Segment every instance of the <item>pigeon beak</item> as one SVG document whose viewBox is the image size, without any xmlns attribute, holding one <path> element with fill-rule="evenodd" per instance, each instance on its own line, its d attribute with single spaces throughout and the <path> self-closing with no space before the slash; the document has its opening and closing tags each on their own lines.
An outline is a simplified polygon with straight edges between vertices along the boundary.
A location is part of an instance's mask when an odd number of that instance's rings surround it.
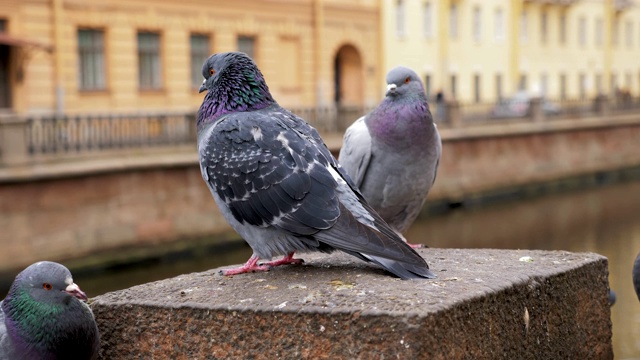
<svg viewBox="0 0 640 360">
<path fill-rule="evenodd" d="M 204 80 L 203 81 L 203 82 L 199 89 L 199 93 L 201 93 L 205 91 L 206 90 L 207 90 L 205 86 L 206 79 Z"/>
<path fill-rule="evenodd" d="M 86 302 L 88 299 L 87 295 L 74 283 L 72 283 L 66 287 L 65 292 L 81 300 Z"/>
<path fill-rule="evenodd" d="M 388 84 L 387 86 L 387 90 L 386 95 L 392 94 L 396 92 L 397 86 L 396 84 Z"/>
</svg>

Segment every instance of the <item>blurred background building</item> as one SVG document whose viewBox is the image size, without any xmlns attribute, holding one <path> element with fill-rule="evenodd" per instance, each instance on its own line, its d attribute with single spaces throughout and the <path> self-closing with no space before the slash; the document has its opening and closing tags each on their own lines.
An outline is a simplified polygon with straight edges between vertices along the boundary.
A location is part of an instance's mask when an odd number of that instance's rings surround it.
<svg viewBox="0 0 640 360">
<path fill-rule="evenodd" d="M 211 1 L 205 2 L 193 0 L 171 1 L 131 0 L 90 1 L 79 0 L 1 0 L 0 8 L 0 108 L 17 113 L 52 113 L 159 111 L 168 110 L 180 111 L 197 109 L 203 99 L 197 90 L 202 81 L 201 65 L 211 53 L 238 50 L 246 52 L 255 59 L 263 72 L 276 99 L 286 106 L 310 107 L 332 104 L 336 101 L 346 105 L 353 104 L 374 103 L 380 98 L 379 81 L 384 72 L 380 65 L 379 0 L 291 0 Z"/>
<path fill-rule="evenodd" d="M 194 0 L 175 1 L 121 0 L 99 1 L 63 0 L 1 0 L 0 5 L 0 108 L 17 114 L 155 111 L 192 111 L 199 106 L 202 96 L 196 92 L 202 78 L 200 69 L 204 58 L 215 52 L 241 50 L 255 58 L 264 73 L 276 99 L 286 107 L 307 107 L 341 105 L 372 106 L 383 96 L 384 74 L 393 66 L 403 64 L 416 70 L 423 78 L 429 96 L 441 91 L 446 98 L 469 102 L 495 101 L 520 91 L 558 99 L 592 97 L 597 94 L 640 93 L 640 7 L 631 0 L 345 0 L 251 0 L 238 2 L 212 1 L 205 4 Z"/>
<path fill-rule="evenodd" d="M 383 67 L 387 69 L 400 63 L 411 67 L 422 75 L 428 93 L 433 95 L 441 89 L 446 96 L 465 102 L 495 101 L 521 91 L 557 99 L 594 97 L 597 93 L 612 94 L 617 91 L 640 94 L 640 7 L 633 1 L 607 0 L 425 0 L 382 0 Z"/>
</svg>

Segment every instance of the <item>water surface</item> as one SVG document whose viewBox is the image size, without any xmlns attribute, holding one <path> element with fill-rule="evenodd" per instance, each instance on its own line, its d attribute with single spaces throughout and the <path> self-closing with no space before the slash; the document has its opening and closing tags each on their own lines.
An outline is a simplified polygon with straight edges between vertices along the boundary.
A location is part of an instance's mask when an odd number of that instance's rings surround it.
<svg viewBox="0 0 640 360">
<path fill-rule="evenodd" d="M 640 358 L 640 304 L 634 292 L 631 277 L 631 268 L 636 255 L 640 249 L 640 180 L 550 195 L 471 209 L 460 208 L 442 215 L 428 217 L 417 222 L 406 235 L 411 242 L 422 242 L 434 247 L 565 250 L 579 252 L 594 252 L 604 255 L 609 259 L 610 285 L 617 295 L 617 302 L 612 308 L 613 338 L 614 351 L 617 359 Z M 92 297 L 106 292 L 125 288 L 138 284 L 227 265 L 244 263 L 252 253 L 244 242 L 235 242 L 226 246 L 220 246 L 218 241 L 212 241 L 210 246 L 200 244 L 194 249 L 158 256 L 134 264 L 113 266 L 95 271 L 74 271 L 75 281 Z M 0 282 L 0 298 L 6 293 L 10 279 L 6 276 Z"/>
<path fill-rule="evenodd" d="M 640 251 L 640 180 L 584 190 L 555 194 L 537 198 L 517 201 L 468 210 L 460 209 L 441 216 L 425 219 L 415 224 L 406 235 L 409 241 L 425 243 L 433 247 L 519 249 L 564 250 L 579 252 L 594 252 L 606 256 L 609 261 L 609 278 L 610 286 L 617 296 L 617 303 L 612 307 L 613 345 L 616 359 L 640 358 L 640 303 L 633 289 L 631 271 L 636 254 Z"/>
</svg>

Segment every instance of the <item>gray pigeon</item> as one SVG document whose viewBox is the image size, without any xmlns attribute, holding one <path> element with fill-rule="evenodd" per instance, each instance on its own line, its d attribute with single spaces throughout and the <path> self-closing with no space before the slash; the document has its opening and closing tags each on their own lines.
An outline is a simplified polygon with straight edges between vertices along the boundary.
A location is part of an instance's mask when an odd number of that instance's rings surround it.
<svg viewBox="0 0 640 360">
<path fill-rule="evenodd" d="M 387 91 L 384 100 L 371 112 L 355 121 L 346 131 L 339 157 L 340 163 L 356 184 L 367 201 L 394 230 L 401 234 L 409 228 L 419 214 L 427 195 L 435 180 L 442 149 L 440 136 L 431 115 L 422 83 L 416 73 L 410 69 L 401 66 L 393 69 L 387 74 Z"/>
<path fill-rule="evenodd" d="M 222 271 L 226 275 L 268 270 L 272 266 L 301 263 L 301 259 L 293 259 L 294 252 L 318 251 L 327 253 L 338 249 L 364 260 L 375 263 L 401 278 L 434 278 L 426 262 L 395 233 L 366 202 L 325 145 L 316 130 L 299 117 L 278 105 L 271 95 L 262 74 L 256 65 L 247 55 L 237 52 L 213 54 L 204 64 L 202 71 L 205 79 L 199 91 L 208 90 L 197 116 L 198 149 L 202 175 L 223 215 L 235 230 L 248 242 L 254 253 L 243 267 Z M 285 255 L 282 259 L 259 264 L 259 259 L 269 259 L 278 255 Z"/>
<path fill-rule="evenodd" d="M 640 253 L 639 253 L 636 258 L 632 269 L 632 279 L 634 287 L 634 289 L 639 300 L 640 300 Z"/>
<path fill-rule="evenodd" d="M 44 261 L 31 265 L 17 275 L 6 297 L 0 304 L 0 360 L 19 359 L 69 359 L 80 360 L 97 358 L 99 349 L 99 334 L 92 312 L 85 302 L 88 298 L 73 281 L 71 274 L 67 268 L 57 263 Z"/>
</svg>

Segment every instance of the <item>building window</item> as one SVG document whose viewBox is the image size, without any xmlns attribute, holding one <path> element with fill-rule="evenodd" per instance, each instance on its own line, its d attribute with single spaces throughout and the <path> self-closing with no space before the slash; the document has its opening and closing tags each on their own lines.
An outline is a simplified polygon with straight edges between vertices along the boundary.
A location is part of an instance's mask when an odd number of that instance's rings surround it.
<svg viewBox="0 0 640 360">
<path fill-rule="evenodd" d="M 496 74 L 495 79 L 496 94 L 496 98 L 497 100 L 501 100 L 503 98 L 502 79 L 502 74 Z"/>
<path fill-rule="evenodd" d="M 586 76 L 584 73 L 580 73 L 579 76 L 578 83 L 579 81 L 579 93 L 580 99 L 584 100 L 586 97 L 586 86 L 587 88 L 586 80 Z"/>
<path fill-rule="evenodd" d="M 631 21 L 627 21 L 625 25 L 625 30 L 626 36 L 625 34 L 626 40 L 626 46 L 630 48 L 633 46 L 633 24 Z"/>
<path fill-rule="evenodd" d="M 432 38 L 433 36 L 433 7 L 431 3 L 430 2 L 426 2 L 425 4 L 424 2 L 423 13 L 423 32 L 425 37 L 428 38 Z"/>
<path fill-rule="evenodd" d="M 190 46 L 191 68 L 191 82 L 192 88 L 197 89 L 199 88 L 203 80 L 202 69 L 203 64 L 210 54 L 210 41 L 209 36 L 205 35 L 193 34 L 190 37 Z"/>
<path fill-rule="evenodd" d="M 504 40 L 505 36 L 504 19 L 504 14 L 502 9 L 498 7 L 495 11 L 495 40 L 500 41 Z"/>
<path fill-rule="evenodd" d="M 632 76 L 631 72 L 629 72 L 625 74 L 625 87 L 627 91 L 630 91 L 632 86 Z"/>
<path fill-rule="evenodd" d="M 521 42 L 526 43 L 528 38 L 528 15 L 526 10 L 523 10 L 520 19 L 520 38 Z"/>
<path fill-rule="evenodd" d="M 475 74 L 473 78 L 474 88 L 474 99 L 475 103 L 480 103 L 481 101 L 481 79 L 479 74 Z"/>
<path fill-rule="evenodd" d="M 6 32 L 6 19 L 0 19 L 0 33 L 2 33 Z"/>
<path fill-rule="evenodd" d="M 454 99 L 456 98 L 457 94 L 457 76 L 454 74 L 450 76 L 450 82 L 451 94 Z"/>
<path fill-rule="evenodd" d="M 521 74 L 520 77 L 519 81 L 519 85 L 518 87 L 520 91 L 526 91 L 527 89 L 527 78 L 526 74 Z"/>
<path fill-rule="evenodd" d="M 237 39 L 237 45 L 238 51 L 243 52 L 256 61 L 255 56 L 255 44 L 256 42 L 255 37 L 251 36 L 239 36 Z"/>
<path fill-rule="evenodd" d="M 548 87 L 548 77 L 546 73 L 542 73 L 540 77 L 540 94 L 538 95 L 545 96 L 547 95 Z"/>
<path fill-rule="evenodd" d="M 138 32 L 138 62 L 139 88 L 143 90 L 160 89 L 162 85 L 162 70 L 160 54 L 160 35 L 155 32 Z"/>
<path fill-rule="evenodd" d="M 449 32 L 450 38 L 455 39 L 457 38 L 458 32 L 458 9 L 456 4 L 451 4 L 450 6 L 449 21 Z"/>
<path fill-rule="evenodd" d="M 559 23 L 559 38 L 560 44 L 565 44 L 566 42 L 566 16 L 564 13 L 560 14 Z"/>
<path fill-rule="evenodd" d="M 560 98 L 561 100 L 565 100 L 566 98 L 566 75 L 564 74 L 560 74 Z"/>
<path fill-rule="evenodd" d="M 425 94 L 428 100 L 431 96 L 432 90 L 431 78 L 431 76 L 430 74 L 426 74 L 425 77 Z"/>
<path fill-rule="evenodd" d="M 611 42 L 614 46 L 618 45 L 619 33 L 619 21 L 617 17 L 612 18 L 611 38 Z"/>
<path fill-rule="evenodd" d="M 587 41 L 587 36 L 586 31 L 587 33 L 586 19 L 585 17 L 581 17 L 579 18 L 578 31 L 578 41 L 579 45 L 584 46 L 586 45 Z"/>
<path fill-rule="evenodd" d="M 104 46 L 104 33 L 102 30 L 88 29 L 78 29 L 78 36 L 79 78 L 79 86 L 80 90 L 104 90 L 106 86 L 105 79 Z"/>
<path fill-rule="evenodd" d="M 478 6 L 473 9 L 473 37 L 474 41 L 479 42 L 481 39 L 481 32 L 482 28 L 481 23 L 481 10 Z"/>
<path fill-rule="evenodd" d="M 399 37 L 403 37 L 406 35 L 405 32 L 405 1 L 403 0 L 397 0 L 396 7 L 396 26 L 397 36 Z"/>
<path fill-rule="evenodd" d="M 546 43 L 547 42 L 548 28 L 548 12 L 544 9 L 541 14 L 541 23 L 540 27 L 541 35 L 540 33 L 542 43 Z"/>
<path fill-rule="evenodd" d="M 611 93 L 615 95 L 615 94 L 618 89 L 617 79 L 617 75 L 615 74 L 611 74 L 610 81 L 610 89 Z"/>
<path fill-rule="evenodd" d="M 595 22 L 595 42 L 597 46 L 601 46 L 603 43 L 603 19 L 601 18 L 597 18 Z"/>
<path fill-rule="evenodd" d="M 603 87 L 602 78 L 602 74 L 595 74 L 595 81 L 594 79 L 596 91 L 598 95 L 603 94 Z"/>
</svg>

